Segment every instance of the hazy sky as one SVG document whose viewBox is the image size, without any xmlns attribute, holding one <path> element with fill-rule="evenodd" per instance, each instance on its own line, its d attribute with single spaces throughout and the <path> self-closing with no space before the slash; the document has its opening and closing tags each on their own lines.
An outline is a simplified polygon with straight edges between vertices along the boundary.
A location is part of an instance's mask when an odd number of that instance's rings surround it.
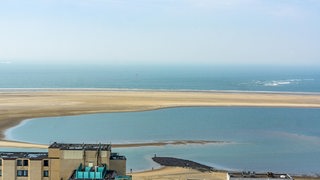
<svg viewBox="0 0 320 180">
<path fill-rule="evenodd" d="M 54 62 L 89 62 L 124 63 L 184 63 L 191 64 L 195 63 L 208 64 L 300 64 L 309 65 L 320 64 L 320 0 L 0 0 L 0 64 L 8 61 L 17 62 Z"/>
</svg>

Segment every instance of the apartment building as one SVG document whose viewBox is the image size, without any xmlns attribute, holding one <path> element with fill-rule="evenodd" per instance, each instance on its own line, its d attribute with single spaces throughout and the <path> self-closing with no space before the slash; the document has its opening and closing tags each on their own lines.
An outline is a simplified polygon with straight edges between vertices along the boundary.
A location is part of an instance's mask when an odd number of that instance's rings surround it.
<svg viewBox="0 0 320 180">
<path fill-rule="evenodd" d="M 91 179 L 102 180 L 113 179 L 118 176 L 122 176 L 126 174 L 126 159 L 125 157 L 111 151 L 111 144 L 72 144 L 56 143 L 49 145 L 48 152 L 0 152 L 0 180 L 70 180 Z"/>
</svg>

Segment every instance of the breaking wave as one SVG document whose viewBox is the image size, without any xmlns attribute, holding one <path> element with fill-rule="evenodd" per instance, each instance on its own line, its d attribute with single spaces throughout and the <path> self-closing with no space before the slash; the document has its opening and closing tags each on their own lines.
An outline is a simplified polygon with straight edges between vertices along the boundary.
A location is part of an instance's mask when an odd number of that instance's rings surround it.
<svg viewBox="0 0 320 180">
<path fill-rule="evenodd" d="M 280 86 L 282 86 L 294 84 L 298 84 L 304 81 L 312 81 L 315 79 L 287 79 L 285 80 L 278 80 L 262 81 L 256 81 L 252 82 L 256 85 L 261 86 L 271 87 Z"/>
</svg>

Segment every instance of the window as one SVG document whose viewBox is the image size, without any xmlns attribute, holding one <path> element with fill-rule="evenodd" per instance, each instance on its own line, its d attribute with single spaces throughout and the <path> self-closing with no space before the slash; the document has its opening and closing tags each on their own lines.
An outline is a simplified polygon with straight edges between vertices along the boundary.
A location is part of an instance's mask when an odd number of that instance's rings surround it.
<svg viewBox="0 0 320 180">
<path fill-rule="evenodd" d="M 22 176 L 23 175 L 23 171 L 21 170 L 17 170 L 17 176 Z"/>
<path fill-rule="evenodd" d="M 2 175 L 2 170 L 0 170 L 0 178 Z"/>
<path fill-rule="evenodd" d="M 28 170 L 17 170 L 17 176 L 19 177 L 24 176 L 22 177 L 27 177 L 28 175 Z"/>
<path fill-rule="evenodd" d="M 49 160 L 44 160 L 43 162 L 43 166 L 49 166 Z"/>
<path fill-rule="evenodd" d="M 23 160 L 23 166 L 28 166 L 28 160 Z"/>
<path fill-rule="evenodd" d="M 23 172 L 23 176 L 28 176 L 28 170 L 24 170 Z"/>
<path fill-rule="evenodd" d="M 50 171 L 47 170 L 43 171 L 43 177 L 49 177 L 49 172 Z"/>
<path fill-rule="evenodd" d="M 17 166 L 22 166 L 22 160 L 17 160 Z"/>
<path fill-rule="evenodd" d="M 0 166 L 2 166 L 2 159 L 0 159 Z"/>
</svg>

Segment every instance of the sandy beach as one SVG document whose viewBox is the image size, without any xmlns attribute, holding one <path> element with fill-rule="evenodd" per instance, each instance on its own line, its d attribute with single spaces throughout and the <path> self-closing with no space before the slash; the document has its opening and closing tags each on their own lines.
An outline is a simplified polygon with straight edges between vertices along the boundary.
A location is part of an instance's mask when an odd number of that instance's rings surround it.
<svg viewBox="0 0 320 180">
<path fill-rule="evenodd" d="M 195 179 L 212 180 L 227 180 L 227 173 L 222 171 L 205 172 L 201 172 L 197 170 L 189 168 L 175 167 L 169 167 L 165 166 L 159 169 L 151 170 L 140 172 L 131 173 L 133 180 L 168 180 Z M 294 176 L 292 177 L 296 180 L 319 180 L 320 178 L 319 177 L 305 176 Z"/>
<path fill-rule="evenodd" d="M 92 113 L 115 112 L 142 111 L 174 107 L 203 106 L 236 106 L 259 107 L 276 107 L 309 108 L 320 108 L 320 95 L 314 94 L 258 93 L 250 92 L 182 92 L 160 91 L 64 91 L 26 91 L 0 91 L 0 147 L 40 148 L 46 149 L 48 145 L 35 144 L 5 140 L 4 134 L 5 130 L 18 124 L 23 120 L 32 118 L 58 116 L 86 114 Z M 162 167 L 164 168 L 141 172 L 132 173 L 133 179 L 155 179 L 159 180 L 170 179 L 211 179 L 222 180 L 226 179 L 226 173 L 222 172 L 201 172 L 195 169 L 176 167 Z M 157 142 L 148 143 L 118 144 L 112 145 L 116 147 L 161 146 L 172 144 L 194 144 L 221 143 L 223 142 L 195 140 L 187 140 L 183 141 Z M 297 179 L 310 179 L 301 177 Z"/>
<path fill-rule="evenodd" d="M 57 116 L 74 115 L 94 113 L 113 112 L 145 111 L 163 108 L 178 107 L 203 106 L 236 106 L 259 107 L 281 107 L 304 108 L 320 108 L 320 95 L 316 94 L 263 93 L 245 92 L 190 92 L 158 91 L 95 91 L 91 90 L 85 91 L 56 91 L 52 90 L 48 91 L 43 91 L 22 90 L 18 91 L 0 91 L 0 139 L 5 140 L 4 134 L 5 130 L 18 124 L 23 120 L 31 118 Z M 32 145 L 28 143 L 11 142 L 9 141 L 0 141 L 0 146 L 17 147 L 29 147 Z"/>
<path fill-rule="evenodd" d="M 141 172 L 139 172 L 131 174 L 133 178 L 133 180 L 150 180 L 148 179 L 157 180 L 166 180 L 170 179 L 171 180 L 192 179 L 196 179 L 225 180 L 227 179 L 227 174 L 224 172 L 201 172 L 197 170 L 189 168 L 173 167 L 163 167 L 163 168 Z"/>
</svg>

